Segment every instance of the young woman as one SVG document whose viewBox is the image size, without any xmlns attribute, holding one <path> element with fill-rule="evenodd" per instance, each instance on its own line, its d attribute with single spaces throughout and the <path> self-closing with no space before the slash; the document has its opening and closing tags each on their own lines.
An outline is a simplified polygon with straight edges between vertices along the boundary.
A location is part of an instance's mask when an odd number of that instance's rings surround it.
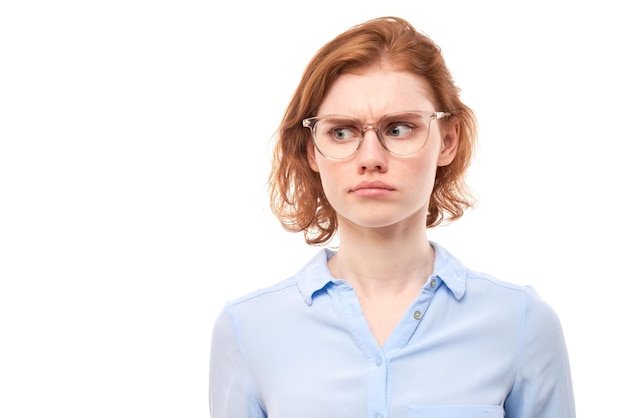
<svg viewBox="0 0 626 418">
<path fill-rule="evenodd" d="M 427 228 L 459 218 L 472 202 L 463 178 L 472 158 L 476 132 L 474 114 L 462 101 L 437 45 L 402 19 L 386 16 L 353 27 L 324 46 L 311 60 L 286 112 L 278 133 L 270 184 L 272 208 L 286 229 L 304 233 L 308 244 L 325 245 L 337 234 L 338 250 L 323 249 L 293 277 L 228 303 L 214 325 L 210 370 L 210 405 L 213 418 L 318 418 L 483 417 L 530 418 L 575 417 L 574 404 L 566 346 L 558 316 L 530 288 L 511 284 L 469 269 L 437 243 L 428 241 Z"/>
</svg>

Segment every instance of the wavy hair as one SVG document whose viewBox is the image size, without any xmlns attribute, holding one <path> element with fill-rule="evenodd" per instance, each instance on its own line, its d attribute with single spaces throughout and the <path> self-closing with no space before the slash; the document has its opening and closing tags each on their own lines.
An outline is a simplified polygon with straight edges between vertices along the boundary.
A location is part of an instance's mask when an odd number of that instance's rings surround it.
<svg viewBox="0 0 626 418">
<path fill-rule="evenodd" d="M 431 227 L 460 218 L 466 209 L 473 206 L 474 199 L 464 177 L 473 157 L 477 133 L 476 119 L 471 109 L 460 101 L 460 90 L 455 84 L 442 56 L 440 48 L 426 35 L 418 31 L 409 22 L 397 17 L 380 17 L 355 26 L 331 40 L 316 53 L 306 67 L 300 82 L 288 106 L 275 136 L 276 141 L 272 158 L 272 168 L 269 178 L 270 207 L 285 229 L 292 232 L 303 232 L 307 243 L 313 245 L 322 245 L 331 240 L 337 231 L 337 216 L 324 194 L 319 174 L 310 169 L 307 157 L 307 146 L 311 138 L 310 131 L 302 126 L 302 120 L 315 115 L 330 87 L 341 74 L 384 63 L 398 70 L 411 72 L 426 82 L 438 111 L 450 112 L 459 122 L 460 128 L 457 155 L 449 165 L 438 167 L 430 200 L 426 226 Z"/>
</svg>

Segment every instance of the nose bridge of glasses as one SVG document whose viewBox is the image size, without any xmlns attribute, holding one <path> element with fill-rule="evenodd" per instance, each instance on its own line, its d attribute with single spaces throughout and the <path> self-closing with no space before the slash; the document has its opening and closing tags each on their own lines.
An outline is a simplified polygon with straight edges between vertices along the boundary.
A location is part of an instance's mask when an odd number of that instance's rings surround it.
<svg viewBox="0 0 626 418">
<path fill-rule="evenodd" d="M 377 123 L 369 123 L 367 124 L 363 124 L 361 130 L 361 135 L 358 147 L 359 149 L 362 148 L 364 142 L 366 138 L 366 134 L 368 130 L 372 130 L 376 139 L 375 146 L 383 149 L 388 151 L 388 147 L 382 134 Z"/>
<path fill-rule="evenodd" d="M 378 124 L 374 123 L 370 123 L 362 125 L 361 132 L 361 141 L 365 141 L 365 136 L 368 130 L 373 130 L 375 134 L 375 135 L 380 142 L 384 144 L 384 139 L 382 134 L 380 131 Z"/>
</svg>

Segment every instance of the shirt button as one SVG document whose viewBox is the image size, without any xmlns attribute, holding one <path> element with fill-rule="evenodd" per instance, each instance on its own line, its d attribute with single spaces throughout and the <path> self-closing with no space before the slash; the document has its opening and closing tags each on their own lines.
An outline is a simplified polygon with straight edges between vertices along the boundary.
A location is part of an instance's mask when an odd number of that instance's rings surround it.
<svg viewBox="0 0 626 418">
<path fill-rule="evenodd" d="M 382 364 L 382 359 L 380 357 L 376 357 L 376 365 L 379 366 Z"/>
<path fill-rule="evenodd" d="M 416 320 L 420 320 L 422 316 L 422 315 L 421 311 L 415 311 L 413 316 Z"/>
<path fill-rule="evenodd" d="M 432 278 L 434 279 L 431 279 L 430 283 L 430 287 L 433 288 L 435 287 L 436 283 L 436 279 Z"/>
<path fill-rule="evenodd" d="M 376 418 L 384 418 L 383 414 L 379 414 L 381 413 L 377 414 L 376 413 Z"/>
</svg>

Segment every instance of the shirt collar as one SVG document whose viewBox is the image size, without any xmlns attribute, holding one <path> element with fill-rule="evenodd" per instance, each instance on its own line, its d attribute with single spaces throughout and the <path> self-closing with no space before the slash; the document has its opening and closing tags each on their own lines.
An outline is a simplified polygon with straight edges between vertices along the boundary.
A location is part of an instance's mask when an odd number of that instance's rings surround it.
<svg viewBox="0 0 626 418">
<path fill-rule="evenodd" d="M 306 304 L 311 306 L 314 293 L 324 288 L 329 282 L 333 282 L 335 280 L 330 273 L 327 262 L 336 252 L 326 248 L 319 251 L 302 269 L 297 275 L 297 282 L 298 288 Z"/>
<path fill-rule="evenodd" d="M 311 306 L 314 293 L 325 288 L 327 284 L 335 281 L 328 269 L 328 261 L 336 252 L 325 247 L 317 253 L 301 270 L 296 276 L 296 280 L 298 288 L 306 304 Z M 438 277 L 454 295 L 458 301 L 462 298 L 466 289 L 467 269 L 463 264 L 444 248 L 433 241 L 429 242 L 435 251 L 435 256 L 433 276 Z"/>
<path fill-rule="evenodd" d="M 430 243 L 435 251 L 435 258 L 433 275 L 439 278 L 453 294 L 457 300 L 461 299 L 465 293 L 466 289 L 467 269 L 460 261 L 439 244 L 431 241 Z"/>
</svg>

